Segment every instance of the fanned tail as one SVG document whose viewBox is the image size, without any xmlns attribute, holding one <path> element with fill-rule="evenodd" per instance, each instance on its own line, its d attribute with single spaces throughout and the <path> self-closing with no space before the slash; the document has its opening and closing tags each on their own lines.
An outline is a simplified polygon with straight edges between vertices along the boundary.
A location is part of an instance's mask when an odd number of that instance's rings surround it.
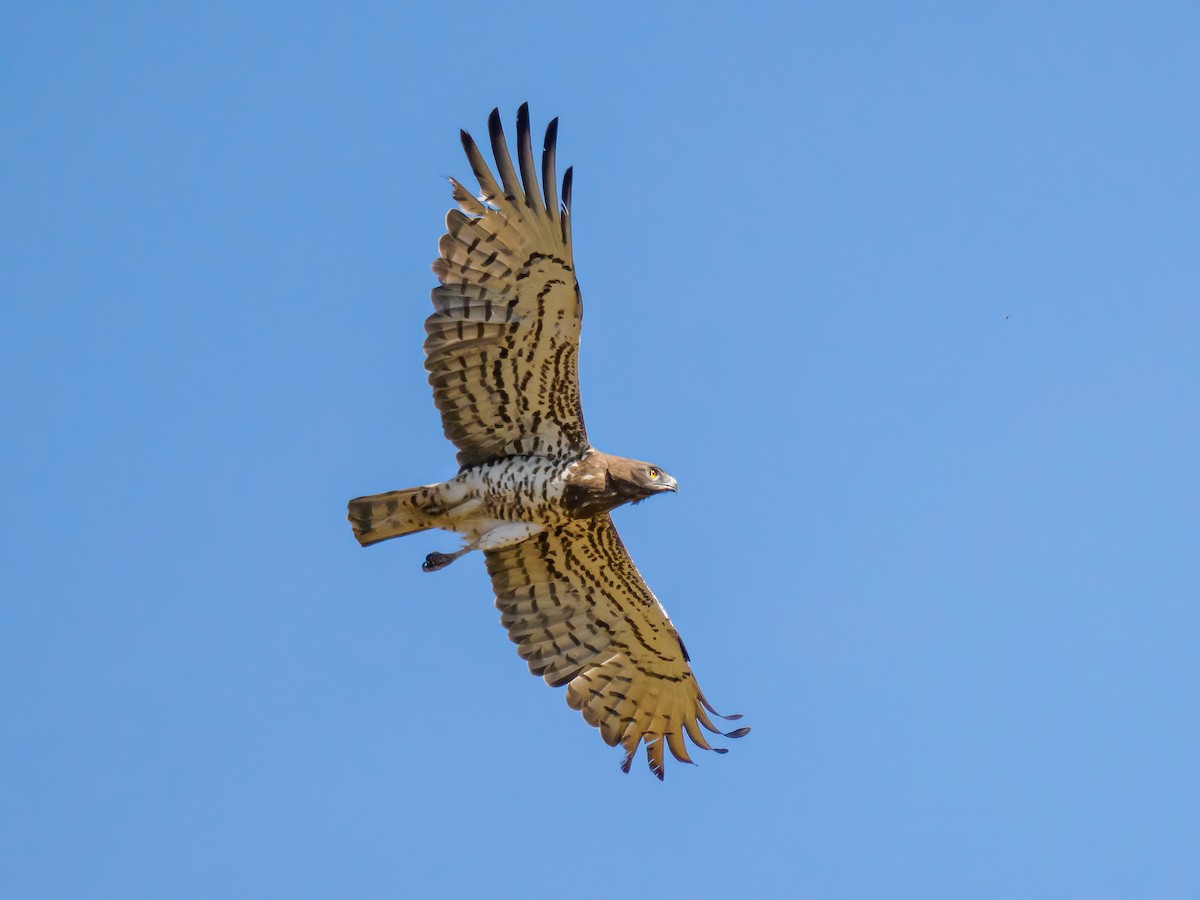
<svg viewBox="0 0 1200 900">
<path fill-rule="evenodd" d="M 437 526 L 436 518 L 441 512 L 438 506 L 437 485 L 418 487 L 362 497 L 350 501 L 348 519 L 352 526 L 356 540 L 364 547 L 382 541 L 427 530 Z"/>
</svg>

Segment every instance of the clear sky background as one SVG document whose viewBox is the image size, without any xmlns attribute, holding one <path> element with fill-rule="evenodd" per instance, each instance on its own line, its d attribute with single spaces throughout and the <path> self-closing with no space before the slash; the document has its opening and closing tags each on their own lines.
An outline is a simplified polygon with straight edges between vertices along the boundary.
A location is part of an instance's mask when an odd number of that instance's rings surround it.
<svg viewBox="0 0 1200 900">
<path fill-rule="evenodd" d="M 4 424 L 0 653 L 0 893 L 7 898 L 517 897 L 1186 898 L 1200 897 L 1200 119 L 1200 13 L 1192 3 L 876 3 L 579 5 L 531 4 L 7 4 L 0 16 L 0 403 Z M 745 713 L 751 735 L 656 782 L 640 758 L 631 774 L 557 692 L 529 675 L 499 625 L 480 557 L 423 575 L 423 556 L 456 540 L 433 533 L 360 550 L 344 520 L 347 498 L 449 477 L 455 470 L 425 383 L 420 346 L 451 176 L 468 177 L 457 129 L 482 134 L 493 105 L 509 124 L 527 99 L 537 128 L 560 115 L 559 165 L 575 164 L 575 252 L 587 310 L 581 366 L 589 433 L 600 448 L 661 462 L 683 488 L 615 516 L 632 554 L 686 639 L 701 684 L 718 709 Z"/>
</svg>

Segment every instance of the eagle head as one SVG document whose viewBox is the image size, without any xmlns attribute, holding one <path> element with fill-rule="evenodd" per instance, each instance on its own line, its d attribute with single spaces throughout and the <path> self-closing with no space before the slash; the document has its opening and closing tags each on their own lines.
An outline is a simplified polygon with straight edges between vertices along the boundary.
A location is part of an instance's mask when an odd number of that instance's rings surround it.
<svg viewBox="0 0 1200 900">
<path fill-rule="evenodd" d="M 678 492 L 678 485 L 676 480 L 661 468 L 648 463 L 635 462 L 630 474 L 627 478 L 629 487 L 642 495 L 633 500 L 637 502 L 655 494 L 669 491 Z"/>
<path fill-rule="evenodd" d="M 650 463 L 606 454 L 590 449 L 585 456 L 568 467 L 564 477 L 565 482 L 564 501 L 573 516 L 588 517 L 603 513 L 626 503 L 638 503 L 655 494 L 678 491 L 678 482 L 660 467 Z"/>
</svg>

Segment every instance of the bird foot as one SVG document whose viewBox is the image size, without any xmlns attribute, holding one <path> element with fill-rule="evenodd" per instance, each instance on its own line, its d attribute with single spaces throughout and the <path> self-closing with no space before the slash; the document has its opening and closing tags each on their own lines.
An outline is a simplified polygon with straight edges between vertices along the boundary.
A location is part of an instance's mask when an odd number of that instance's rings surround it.
<svg viewBox="0 0 1200 900">
<path fill-rule="evenodd" d="M 423 572 L 434 572 L 444 568 L 452 563 L 466 552 L 465 548 L 464 550 L 449 554 L 437 552 L 432 552 L 428 554 L 422 566 Z"/>
</svg>

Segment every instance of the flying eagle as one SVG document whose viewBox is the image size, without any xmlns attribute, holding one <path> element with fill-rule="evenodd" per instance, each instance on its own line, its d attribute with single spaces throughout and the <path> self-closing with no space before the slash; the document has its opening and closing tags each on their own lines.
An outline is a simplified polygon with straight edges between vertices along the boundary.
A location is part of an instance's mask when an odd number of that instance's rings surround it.
<svg viewBox="0 0 1200 900">
<path fill-rule="evenodd" d="M 574 272 L 570 220 L 572 169 L 564 173 L 561 202 L 555 193 L 556 118 L 545 133 L 540 186 L 531 143 L 527 103 L 517 115 L 517 167 L 513 165 L 497 109 L 487 123 L 499 184 L 470 134 L 462 130 L 461 141 L 481 191 L 477 197 L 452 178 L 452 196 L 461 209 L 450 209 L 433 269 L 441 285 L 431 290 L 435 312 L 426 319 L 425 364 L 446 436 L 458 449 L 459 474 L 448 481 L 351 500 L 348 519 L 361 546 L 434 528 L 459 533 L 466 545 L 452 553 L 429 553 L 422 569 L 436 572 L 473 549 L 483 551 L 504 627 L 533 672 L 552 686 L 567 686 L 566 702 L 599 729 L 604 740 L 627 751 L 621 768 L 627 772 L 638 745 L 644 743 L 650 768 L 660 780 L 664 773 L 664 744 L 679 761 L 690 762 L 683 734 L 702 749 L 712 749 L 699 726 L 720 734 L 707 713 L 717 714 L 697 685 L 684 644 L 622 544 L 609 514 L 614 507 L 678 489 L 676 481 L 657 465 L 603 453 L 589 444 L 581 409 L 577 361 L 582 315 L 581 295 Z M 750 729 L 740 728 L 723 736 L 740 737 Z"/>
</svg>

